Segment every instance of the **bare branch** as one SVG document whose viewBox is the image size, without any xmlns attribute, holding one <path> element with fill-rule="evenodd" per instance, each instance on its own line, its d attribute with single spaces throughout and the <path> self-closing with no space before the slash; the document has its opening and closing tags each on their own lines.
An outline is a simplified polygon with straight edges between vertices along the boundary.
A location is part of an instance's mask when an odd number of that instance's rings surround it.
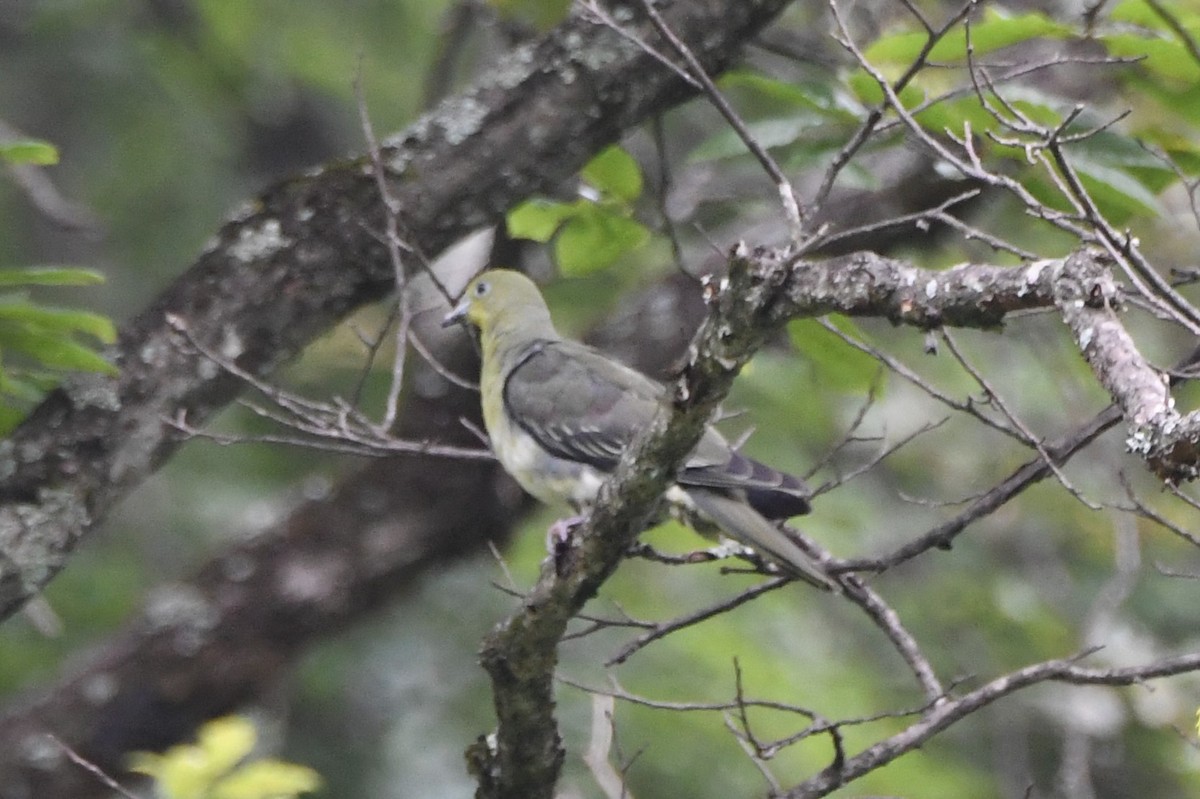
<svg viewBox="0 0 1200 799">
<path fill-rule="evenodd" d="M 934 735 L 994 701 L 1029 686 L 1049 681 L 1061 682 L 1072 685 L 1103 685 L 1118 686 L 1138 684 L 1153 679 L 1200 670 L 1200 652 L 1157 661 L 1146 666 L 1123 668 L 1090 668 L 1077 665 L 1078 657 L 1046 661 L 1003 675 L 968 693 L 933 706 L 918 722 L 847 759 L 841 769 L 824 771 L 780 795 L 794 799 L 809 799 L 824 796 L 864 774 L 916 749 Z"/>
<path fill-rule="evenodd" d="M 945 689 L 937 677 L 931 664 L 920 648 L 915 639 L 903 625 L 897 613 L 873 590 L 856 577 L 850 576 L 843 580 L 847 597 L 861 608 L 888 637 L 916 676 L 928 702 L 936 704 L 944 698 Z"/>
<path fill-rule="evenodd" d="M 872 109 L 846 144 L 840 149 L 827 169 L 811 204 L 812 208 L 818 208 L 824 204 L 841 172 L 868 141 L 881 121 L 888 106 L 887 101 Z M 921 50 L 903 74 L 892 84 L 883 83 L 891 97 L 905 88 L 921 70 L 934 46 L 968 16 L 975 6 L 975 0 L 968 0 L 939 28 L 934 31 L 918 12 L 918 17 L 926 27 L 928 37 Z M 852 47 L 848 30 L 842 20 L 838 0 L 829 0 L 829 5 L 841 32 L 840 44 L 848 48 Z"/>
</svg>

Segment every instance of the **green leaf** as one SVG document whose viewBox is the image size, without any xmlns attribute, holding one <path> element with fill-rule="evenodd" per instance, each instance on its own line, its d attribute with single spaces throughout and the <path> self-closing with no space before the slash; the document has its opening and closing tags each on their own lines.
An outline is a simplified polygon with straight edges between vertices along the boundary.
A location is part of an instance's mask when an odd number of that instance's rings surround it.
<svg viewBox="0 0 1200 799">
<path fill-rule="evenodd" d="M 1138 98 L 1149 98 L 1154 100 L 1160 108 L 1150 119 L 1166 117 L 1172 125 L 1182 123 L 1200 127 L 1200 82 L 1180 84 L 1168 81 L 1150 74 L 1134 65 L 1124 73 L 1125 90 L 1124 96 Z"/>
<path fill-rule="evenodd" d="M 791 144 L 801 138 L 808 131 L 826 122 L 823 116 L 813 113 L 800 113 L 789 117 L 768 119 L 747 123 L 746 127 L 758 143 L 765 148 L 775 148 Z M 747 153 L 746 144 L 735 131 L 725 129 L 699 144 L 689 155 L 689 160 L 696 161 L 715 160 L 740 156 Z"/>
<path fill-rule="evenodd" d="M 7 324 L 0 328 L 0 347 L 20 352 L 49 367 L 66 370 L 98 372 L 115 376 L 119 371 L 95 351 L 63 335 L 40 330 L 35 327 L 17 324 Z"/>
<path fill-rule="evenodd" d="M 973 133 L 979 135 L 998 127 L 997 119 L 979 100 L 975 95 L 939 102 L 916 114 L 916 119 L 926 128 L 939 133 L 947 129 L 962 136 L 965 123 L 969 122 Z M 1004 87 L 1000 98 L 990 91 L 985 98 L 1002 117 L 1008 117 L 1010 113 L 1006 106 L 1011 106 L 1033 122 L 1052 129 L 1062 121 L 1063 115 L 1059 109 L 1069 105 L 1065 100 L 1039 91 L 1018 86 Z"/>
<path fill-rule="evenodd" d="M 47 142 L 36 140 L 17 140 L 0 143 L 0 159 L 15 164 L 52 165 L 59 162 L 59 154 L 57 148 Z"/>
<path fill-rule="evenodd" d="M 1070 155 L 1077 158 L 1081 155 L 1092 162 L 1126 172 L 1155 195 L 1178 180 L 1177 174 L 1157 155 L 1149 151 L 1136 139 L 1112 130 L 1104 130 L 1089 136 L 1071 146 Z"/>
<path fill-rule="evenodd" d="M 1055 128 L 1060 124 L 1066 111 L 1071 104 L 1064 98 L 1048 94 L 1030 86 L 1015 86 L 1004 89 L 1002 95 L 1004 100 L 1018 110 L 1035 123 L 1047 128 Z M 1000 102 L 993 98 L 993 102 Z"/>
<path fill-rule="evenodd" d="M 156 794 L 164 799 L 206 799 L 214 779 L 208 764 L 195 746 L 175 746 L 162 755 L 148 752 L 134 752 L 128 760 L 130 770 L 152 777 L 156 784 Z"/>
<path fill-rule="evenodd" d="M 312 769 L 275 760 L 261 760 L 238 766 L 251 752 L 258 737 L 254 726 L 243 717 L 231 716 L 208 722 L 200 728 L 197 743 L 174 746 L 162 755 L 145 752 L 133 753 L 129 759 L 130 769 L 155 778 L 157 793 L 164 799 L 286 799 L 320 788 L 320 776 Z"/>
<path fill-rule="evenodd" d="M 1178 41 L 1154 38 L 1133 33 L 1118 33 L 1101 36 L 1100 40 L 1112 55 L 1123 57 L 1140 57 L 1139 67 L 1159 79 L 1182 85 L 1191 85 L 1200 79 L 1200 64 L 1193 60 L 1187 48 Z"/>
<path fill-rule="evenodd" d="M 27 267 L 25 268 L 8 268 L 0 269 L 0 286 L 39 285 L 93 285 L 105 282 L 104 274 L 92 269 L 69 267 Z"/>
<path fill-rule="evenodd" d="M 1124 0 L 1113 7 L 1108 15 L 1111 20 L 1129 23 L 1156 30 L 1170 31 L 1162 17 L 1144 0 Z M 1161 6 L 1188 31 L 1194 35 L 1200 34 L 1200 10 L 1192 3 L 1160 0 Z"/>
<path fill-rule="evenodd" d="M 790 169 L 825 167 L 834 155 L 845 146 L 844 130 L 823 127 L 811 131 L 780 153 L 780 159 L 783 166 Z M 855 161 L 850 161 L 839 180 L 840 185 L 847 187 L 853 185 L 862 185 L 864 179 L 868 180 L 868 185 L 877 186 L 877 175 L 871 174 Z"/>
<path fill-rule="evenodd" d="M 199 729 L 197 744 L 183 744 L 172 747 L 161 755 L 147 752 L 135 752 L 128 758 L 131 770 L 151 776 L 155 779 L 160 794 L 166 799 L 209 799 L 214 784 L 248 754 L 254 746 L 256 734 L 252 724 L 243 718 L 232 716 L 209 721 Z"/>
<path fill-rule="evenodd" d="M 646 242 L 650 232 L 638 222 L 594 205 L 581 207 L 581 212 L 564 225 L 555 240 L 555 259 L 562 272 L 569 276 L 582 276 L 609 266 L 623 255 Z"/>
<path fill-rule="evenodd" d="M 839 121 L 854 121 L 858 115 L 843 100 L 832 84 L 811 82 L 794 82 L 777 79 L 750 69 L 735 69 L 723 75 L 718 84 L 725 89 L 746 89 L 762 99 L 783 106 L 810 110 Z"/>
<path fill-rule="evenodd" d="M 973 23 L 970 28 L 973 56 L 980 56 L 1002 48 L 1037 38 L 1066 38 L 1074 34 L 1072 26 L 1054 20 L 1040 13 L 1030 13 L 1010 16 L 994 8 L 988 8 L 981 22 Z M 864 53 L 870 63 L 881 65 L 885 64 L 906 66 L 914 61 L 926 44 L 928 37 L 924 32 L 907 31 L 879 38 Z M 929 60 L 941 62 L 965 60 L 967 41 L 965 29 L 960 26 L 943 37 L 932 49 L 928 56 Z"/>
<path fill-rule="evenodd" d="M 198 746 L 215 774 L 222 774 L 228 772 L 251 752 L 257 740 L 257 733 L 251 721 L 239 716 L 228 716 L 210 721 L 201 727 L 198 736 Z"/>
<path fill-rule="evenodd" d="M 614 145 L 605 149 L 591 160 L 582 170 L 581 177 L 587 182 L 605 195 L 628 203 L 634 201 L 641 195 L 643 188 L 643 179 L 641 170 L 635 159 L 619 146 Z"/>
<path fill-rule="evenodd" d="M 847 78 L 847 83 L 854 93 L 857 99 L 865 105 L 872 106 L 880 104 L 884 98 L 884 93 L 875 78 L 860 68 Z M 927 98 L 925 92 L 913 84 L 909 84 L 901 90 L 899 97 L 903 106 L 907 109 L 915 108 Z"/>
<path fill-rule="evenodd" d="M 4 371 L 0 376 L 0 393 L 15 399 L 31 403 L 39 401 L 44 395 L 47 389 L 41 380 L 20 378 L 8 371 Z"/>
<path fill-rule="evenodd" d="M 7 436 L 27 415 L 25 411 L 0 403 L 0 436 Z"/>
<path fill-rule="evenodd" d="M 64 333 L 84 332 L 105 343 L 115 342 L 116 332 L 111 320 L 101 315 L 79 310 L 55 308 L 38 305 L 25 301 L 0 302 L 0 320 L 29 323 L 49 331 Z"/>
<path fill-rule="evenodd" d="M 1200 173 L 1200 142 L 1175 130 L 1168 130 L 1161 128 L 1150 128 L 1139 133 L 1147 141 L 1161 149 L 1184 174 L 1193 177 Z"/>
<path fill-rule="evenodd" d="M 571 0 L 487 0 L 488 4 L 494 7 L 503 19 L 527 23 L 536 27 L 539 32 L 545 32 L 564 20 L 570 10 Z"/>
<path fill-rule="evenodd" d="M 532 240 L 542 243 L 549 241 L 565 221 L 577 214 L 577 205 L 542 199 L 534 198 L 523 203 L 512 209 L 507 216 L 507 227 L 509 235 L 515 238 Z"/>
<path fill-rule="evenodd" d="M 1149 214 L 1159 217 L 1165 216 L 1165 212 L 1155 195 L 1129 173 L 1085 157 L 1076 156 L 1069 159 L 1079 175 L 1083 185 L 1104 214 L 1116 223 L 1122 222 L 1132 214 Z"/>
<path fill-rule="evenodd" d="M 850 394 L 864 394 L 878 377 L 878 363 L 868 355 L 849 346 L 837 338 L 813 319 L 801 319 L 790 322 L 787 326 L 789 336 L 794 347 L 806 357 L 812 365 L 822 386 Z M 838 329 L 860 340 L 866 338 L 849 319 L 839 316 L 831 316 L 830 320 Z"/>
<path fill-rule="evenodd" d="M 261 760 L 242 766 L 215 785 L 211 793 L 212 799 L 289 799 L 299 794 L 317 791 L 321 786 L 321 779 L 318 773 L 310 768 L 275 760 Z"/>
<path fill-rule="evenodd" d="M 936 103 L 915 115 L 915 119 L 925 128 L 940 134 L 947 129 L 961 136 L 965 128 L 965 124 L 969 122 L 973 133 L 977 135 L 996 126 L 995 118 L 984 108 L 974 96 L 970 96 Z"/>
</svg>

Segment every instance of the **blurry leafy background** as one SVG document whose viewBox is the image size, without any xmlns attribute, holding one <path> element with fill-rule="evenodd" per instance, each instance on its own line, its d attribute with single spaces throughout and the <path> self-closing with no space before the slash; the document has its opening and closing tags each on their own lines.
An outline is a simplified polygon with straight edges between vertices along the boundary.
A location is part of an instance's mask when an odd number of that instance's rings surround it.
<svg viewBox="0 0 1200 799">
<path fill-rule="evenodd" d="M 48 172 L 61 192 L 89 212 L 73 231 L 50 222 L 10 182 L 0 182 L 0 268 L 65 265 L 103 272 L 104 285 L 35 288 L 37 301 L 124 319 L 137 311 L 191 261 L 225 214 L 268 183 L 329 159 L 365 149 L 354 97 L 356 80 L 380 135 L 402 128 L 436 95 L 465 80 L 529 25 L 544 29 L 564 4 L 503 3 L 472 32 L 472 45 L 435 67 L 450 6 L 446 2 L 260 0 L 0 2 L 0 120 L 59 149 L 60 162 Z M 1149 564 L 1197 565 L 1195 551 L 1155 528 L 1082 504 L 1048 483 L 978 525 L 949 552 L 908 564 L 877 580 L 944 674 L 969 680 L 1099 643 L 1129 662 L 1197 644 L 1195 583 L 1156 576 Z M 461 750 L 492 723 L 486 680 L 474 661 L 478 642 L 512 601 L 492 586 L 508 578 L 484 555 L 428 577 L 372 620 L 307 654 L 290 684 L 264 700 L 265 729 L 288 758 L 320 771 L 327 796 L 438 797 L 470 795 Z M 193 442 L 136 492 L 46 592 L 60 629 L 52 634 L 23 617 L 0 626 L 0 690 L 15 696 L 113 629 L 160 583 L 186 575 L 225 544 L 258 530 L 304 496 L 318 495 L 351 463 L 323 454 Z M 1191 731 L 1200 682 L 1191 677 L 1131 691 L 1038 688 L 999 703 L 844 792 L 940 797 L 1022 796 L 1033 780 L 1050 795 L 1068 739 L 1082 733 L 1091 742 L 1097 796 L 1200 796 L 1200 758 Z M 735 654 L 748 692 L 843 718 L 919 702 L 895 653 L 863 618 L 835 599 L 790 587 L 648 648 L 614 672 L 626 690 L 664 701 L 720 701 L 733 696 Z M 872 386 L 879 392 L 864 432 L 893 441 L 948 412 L 812 322 L 801 322 L 748 369 L 729 405 L 751 413 L 726 425 L 734 434 L 755 426 L 747 450 L 783 468 L 803 472 L 839 441 Z M 677 269 L 659 216 L 653 137 L 644 131 L 625 143 L 644 175 L 635 191 L 622 153 L 590 176 L 600 205 L 563 197 L 538 199 L 510 221 L 516 234 L 546 241 L 570 278 L 546 289 L 563 326 L 579 334 L 631 291 Z M 885 550 L 955 511 L 941 506 L 990 487 L 1028 456 L 1003 438 L 956 414 L 850 486 L 822 496 L 806 529 L 843 556 Z M 821 43 L 800 63 L 756 49 L 749 65 L 721 82 L 756 132 L 791 170 L 821 165 L 845 140 L 872 89 L 830 42 Z M 710 239 L 779 235 L 771 187 L 711 109 L 697 104 L 662 121 L 676 185 L 664 206 L 678 222 L 688 265 L 711 258 Z M 617 708 L 617 742 L 634 796 L 759 796 L 765 787 L 716 712 L 681 714 L 621 703 Z M 1001 386 L 1023 420 L 1047 436 L 1065 431 L 1105 401 L 1054 318 L 1016 320 L 1004 335 L 960 333 L 955 340 Z M 1192 267 L 1198 235 L 1178 220 L 1187 203 L 1161 167 L 1117 136 L 1095 144 L 1090 175 L 1111 213 L 1148 241 L 1163 266 Z M 1177 67 L 1175 77 L 1132 70 L 1090 108 L 1096 113 L 1136 104 L 1138 130 L 1196 168 L 1198 66 Z M 633 560 L 606 587 L 596 609 L 659 620 L 714 601 L 751 582 L 707 566 L 673 569 Z M 957 398 L 978 390 L 949 357 L 925 355 L 923 335 L 872 321 L 840 326 L 901 358 Z M 311 349 L 283 378 L 313 394 L 354 380 L 354 336 L 336 331 Z M 1151 484 L 1112 436 L 1067 472 L 1089 497 L 1116 501 L 1118 467 L 1144 489 Z M 1089 640 L 1084 625 L 1111 576 L 1118 542 L 1139 538 L 1144 578 Z M 996 200 L 973 208 L 974 220 L 1044 255 L 1061 254 L 1071 243 L 1028 222 L 1014 204 Z M 603 663 L 627 636 L 610 631 L 564 645 L 562 671 L 573 680 L 605 686 Z M 989 16 L 975 43 L 980 49 L 1066 33 L 1051 16 Z M 977 243 L 917 232 L 893 250 L 931 267 L 992 255 Z M 519 586 L 534 579 L 550 514 L 542 511 L 504 555 Z M 569 752 L 585 749 L 592 704 L 583 692 L 563 684 L 559 702 Z M 824 767 L 831 752 L 819 738 L 789 750 L 774 762 L 785 783 Z M 882 143 L 843 182 L 847 193 L 893 188 Z M 1078 87 L 1026 88 L 1027 113 L 1058 113 Z M 881 64 L 903 66 L 919 40 L 882 36 L 869 54 Z M 1183 343 L 1142 320 L 1143 347 L 1165 363 L 1182 352 Z M 864 36 L 894 29 L 897 4 L 860 3 Z M 878 440 L 853 445 L 813 479 L 818 483 L 871 457 Z M 567 796 L 600 795 L 579 759 L 571 756 L 563 787 Z M 692 534 L 668 524 L 647 537 L 667 550 L 699 546 Z M 764 712 L 753 717 L 762 737 L 791 732 L 795 719 Z M 884 719 L 846 734 L 850 750 L 904 721 Z M 820 12 L 798 3 L 783 29 L 802 32 Z M 1114 52 L 1144 52 L 1144 38 L 1113 38 Z M 253 424 L 234 409 L 217 424 L 236 431 Z M 620 240 L 615 263 L 595 246 Z M 1124 3 L 1120 13 L 1136 21 L 1138 3 Z"/>
</svg>

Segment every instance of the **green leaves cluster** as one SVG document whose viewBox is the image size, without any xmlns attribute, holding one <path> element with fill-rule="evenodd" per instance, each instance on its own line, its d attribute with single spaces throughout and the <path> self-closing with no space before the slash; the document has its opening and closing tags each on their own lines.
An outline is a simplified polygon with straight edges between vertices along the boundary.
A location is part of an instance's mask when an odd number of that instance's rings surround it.
<svg viewBox="0 0 1200 799">
<path fill-rule="evenodd" d="M 23 417 L 25 407 L 35 402 L 68 371 L 86 371 L 114 374 L 115 368 L 96 352 L 87 339 L 109 344 L 115 341 L 116 333 L 111 321 L 100 315 L 85 311 L 43 305 L 32 300 L 27 289 L 36 286 L 82 286 L 103 283 L 103 275 L 93 270 L 67 267 L 0 268 L 0 434 L 6 433 Z M 15 164 L 46 165 L 56 163 L 59 156 L 54 146 L 42 141 L 22 140 L 0 143 L 0 160 Z"/>
<path fill-rule="evenodd" d="M 209 722 L 200 728 L 197 743 L 174 746 L 163 754 L 140 752 L 130 757 L 131 769 L 155 779 L 156 795 L 164 799 L 288 799 L 317 790 L 321 784 L 320 776 L 311 768 L 272 759 L 246 761 L 258 738 L 253 723 L 241 717 L 231 716 Z"/>
<path fill-rule="evenodd" d="M 1071 210 L 1048 176 L 1033 174 L 1024 143 L 1040 143 L 1037 134 L 1020 136 L 1000 121 L 1019 117 L 1046 130 L 1059 129 L 1071 166 L 1104 214 L 1117 224 L 1137 215 L 1161 215 L 1157 195 L 1184 176 L 1200 176 L 1200 58 L 1195 49 L 1200 37 L 1200 6 L 1180 0 L 1163 0 L 1164 17 L 1142 0 L 1123 0 L 1097 25 L 1093 36 L 1114 62 L 1096 65 L 1097 80 L 1117 81 L 1129 90 L 1120 95 L 1144 105 L 1138 108 L 1077 112 L 1075 100 L 1025 82 L 990 85 L 970 82 L 967 65 L 986 66 L 987 56 L 1009 47 L 1038 40 L 1066 40 L 1079 36 L 1076 28 L 1038 12 L 1013 14 L 992 6 L 973 16 L 968 27 L 958 26 L 935 44 L 925 58 L 938 68 L 921 70 L 897 93 L 902 104 L 924 128 L 936 135 L 970 133 L 981 157 L 1006 159 L 1027 172 L 1019 177 L 1045 203 Z M 869 110 L 885 99 L 876 78 L 860 67 L 846 73 L 840 85 L 792 83 L 746 71 L 730 73 L 721 82 L 722 88 L 746 94 L 750 131 L 788 167 L 812 167 L 841 147 Z M 910 26 L 881 36 L 863 50 L 866 60 L 887 79 L 897 81 L 920 56 L 929 41 L 926 32 Z M 699 146 L 691 156 L 701 160 L 742 156 L 746 148 L 732 131 L 722 131 Z M 878 148 L 895 145 L 898 129 L 894 135 L 877 137 L 871 146 Z M 1106 126 L 1125 109 L 1135 112 L 1119 126 Z M 987 71 L 994 79 L 1006 69 L 994 66 Z M 859 173 L 858 178 L 868 183 L 872 176 Z"/>
<path fill-rule="evenodd" d="M 972 91 L 954 92 L 955 70 L 924 70 L 899 93 L 901 101 L 930 132 L 964 135 L 969 128 L 983 154 L 1027 164 L 1028 154 L 1013 132 L 1002 125 L 998 116 L 1016 120 L 1018 115 L 1046 130 L 1059 129 L 1070 164 L 1103 213 L 1118 224 L 1137 214 L 1158 216 L 1163 212 L 1156 196 L 1183 175 L 1200 175 L 1200 62 L 1191 48 L 1200 34 L 1200 12 L 1182 2 L 1161 4 L 1171 19 L 1162 17 L 1141 0 L 1124 0 L 1098 25 L 1095 37 L 1115 63 L 1096 65 L 1098 80 L 1120 81 L 1130 89 L 1121 95 L 1154 101 L 1154 108 L 1115 109 L 1103 115 L 1091 110 L 1078 114 L 1074 100 L 1025 86 L 971 87 Z M 926 59 L 938 64 L 967 67 L 969 56 L 978 67 L 984 56 L 1010 46 L 1040 39 L 1064 40 L 1077 34 L 1071 27 L 1040 13 L 1011 15 L 991 7 L 967 29 L 960 26 L 934 46 Z M 905 32 L 881 37 L 864 51 L 868 61 L 893 78 L 917 59 L 926 41 L 925 33 Z M 847 81 L 859 101 L 872 106 L 883 98 L 876 81 L 860 68 Z M 1028 179 L 1027 186 L 1045 202 L 1071 210 L 1045 177 Z M 1128 110 L 1136 112 L 1120 126 L 1108 127 L 1118 113 Z M 1190 44 L 1172 24 L 1177 22 L 1192 39 Z M 1029 143 L 1041 143 L 1037 134 L 1026 137 Z"/>
<path fill-rule="evenodd" d="M 650 237 L 649 230 L 633 218 L 634 203 L 642 195 L 643 181 L 641 170 L 636 161 L 619 146 L 614 145 L 601 152 L 584 167 L 580 176 L 594 198 L 582 197 L 571 202 L 534 198 L 514 208 L 507 216 L 508 233 L 513 237 L 545 243 L 553 240 L 554 258 L 564 275 L 581 276 L 606 268 L 630 251 L 643 245 Z"/>
</svg>

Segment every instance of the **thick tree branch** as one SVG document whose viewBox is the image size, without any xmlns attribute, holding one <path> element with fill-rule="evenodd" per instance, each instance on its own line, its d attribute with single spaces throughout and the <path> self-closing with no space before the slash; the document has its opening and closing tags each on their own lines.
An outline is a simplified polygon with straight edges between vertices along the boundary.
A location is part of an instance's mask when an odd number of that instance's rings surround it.
<svg viewBox="0 0 1200 799">
<path fill-rule="evenodd" d="M 1170 375 L 1151 366 L 1139 352 L 1132 338 L 1118 319 L 1114 310 L 1120 303 L 1119 291 L 1112 278 L 1083 283 L 1063 280 L 1058 286 L 1056 301 L 1082 352 L 1099 380 L 1122 411 L 1128 426 L 1127 447 L 1145 460 L 1158 476 L 1172 482 L 1195 479 L 1200 473 L 1200 411 L 1182 415 L 1176 409 L 1170 390 Z M 1075 253 L 1066 262 L 1068 270 L 1077 264 L 1086 266 L 1095 259 L 1084 253 Z"/>
<path fill-rule="evenodd" d="M 122 331 L 113 359 L 121 370 L 118 378 L 79 377 L 49 397 L 0 449 L 0 619 L 10 614 L 58 573 L 78 543 L 121 497 L 172 454 L 180 438 L 164 420 L 183 417 L 197 425 L 236 396 L 241 383 L 183 344 L 167 321 L 169 314 L 183 321 L 200 342 L 256 374 L 265 374 L 358 306 L 387 294 L 395 273 L 377 233 L 385 228 L 377 187 L 367 158 L 329 166 L 271 188 L 227 222 L 195 265 Z M 677 75 L 606 27 L 575 18 L 536 45 L 517 50 L 475 88 L 448 101 L 383 147 L 382 159 L 400 212 L 399 229 L 414 254 L 433 255 L 475 228 L 493 222 L 512 204 L 573 174 L 590 155 L 647 116 L 686 96 L 690 90 Z M 786 0 L 698 0 L 667 9 L 667 21 L 710 71 L 720 71 L 743 43 L 786 5 Z M 634 24 L 647 41 L 657 40 L 648 23 Z"/>
<path fill-rule="evenodd" d="M 1060 280 L 1086 281 L 1108 273 L 1094 262 L 1077 262 L 1069 270 L 1062 259 L 1039 261 L 1024 267 L 966 263 L 944 270 L 921 269 L 907 262 L 863 251 L 819 261 L 793 261 L 786 250 L 763 250 L 755 257 L 775 261 L 788 261 L 794 274 L 788 283 L 788 296 L 772 309 L 772 321 L 837 313 L 853 316 L 872 316 L 928 330 L 944 326 L 990 329 L 1001 327 L 1007 314 L 1015 311 L 1054 307 L 1056 286 Z"/>
</svg>

